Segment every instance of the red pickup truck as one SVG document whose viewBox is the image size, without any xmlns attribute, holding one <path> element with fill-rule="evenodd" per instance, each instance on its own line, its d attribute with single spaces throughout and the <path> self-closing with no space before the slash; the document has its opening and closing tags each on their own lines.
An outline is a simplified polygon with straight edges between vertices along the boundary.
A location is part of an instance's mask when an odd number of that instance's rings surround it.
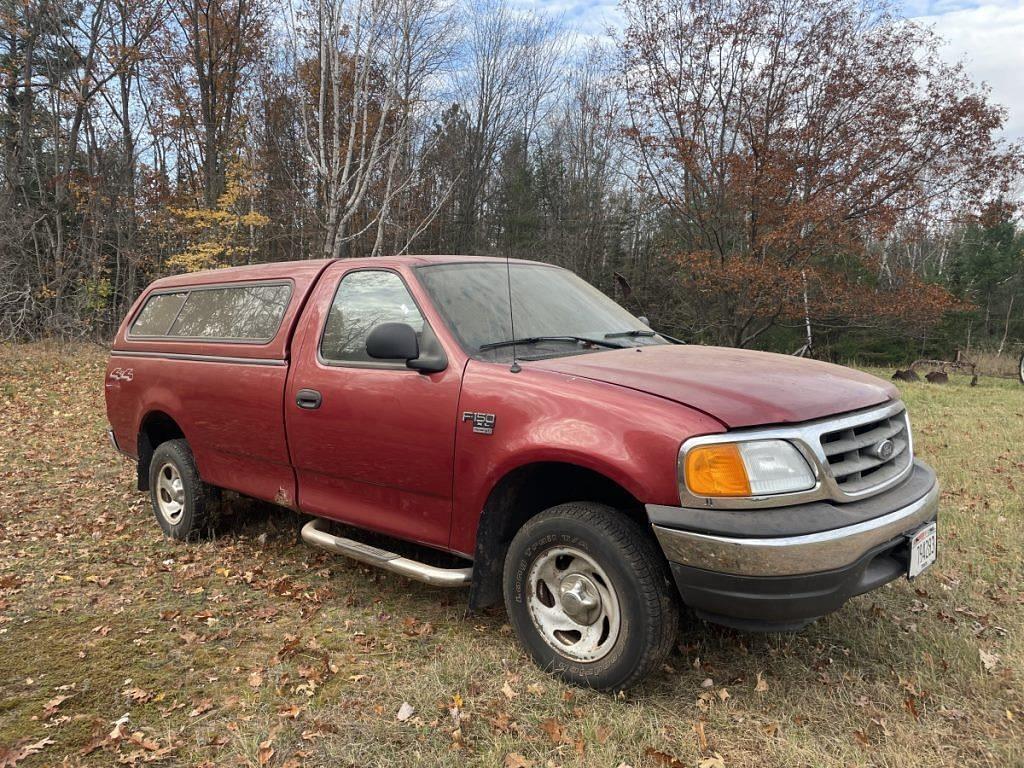
<svg viewBox="0 0 1024 768">
<path fill-rule="evenodd" d="M 541 263 L 472 257 L 406 257 L 265 264 L 169 277 L 150 284 L 125 318 L 113 344 L 105 386 L 112 444 L 138 462 L 138 487 L 149 491 L 157 521 L 168 536 L 183 540 L 206 529 L 218 489 L 228 489 L 311 515 L 302 538 L 314 544 L 431 584 L 468 587 L 472 609 L 504 602 L 514 631 L 539 665 L 571 681 L 607 690 L 629 687 L 661 663 L 673 644 L 682 605 L 701 618 L 746 630 L 793 630 L 900 576 L 914 577 L 935 560 L 938 487 L 933 471 L 914 458 L 908 416 L 892 385 L 864 373 L 826 363 L 752 351 L 685 345 L 663 336 L 569 271 Z"/>
</svg>

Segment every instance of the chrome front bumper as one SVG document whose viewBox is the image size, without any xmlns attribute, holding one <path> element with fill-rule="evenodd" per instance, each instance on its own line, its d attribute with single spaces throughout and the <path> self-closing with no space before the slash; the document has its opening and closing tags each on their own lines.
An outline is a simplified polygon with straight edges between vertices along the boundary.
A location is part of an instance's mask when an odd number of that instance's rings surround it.
<svg viewBox="0 0 1024 768">
<path fill-rule="evenodd" d="M 936 482 L 925 495 L 914 502 L 881 516 L 855 524 L 820 532 L 793 536 L 750 538 L 713 535 L 653 525 L 654 531 L 669 562 L 719 573 L 743 576 L 790 576 L 818 573 L 850 566 L 875 547 L 910 533 L 936 518 L 938 509 L 939 488 Z M 758 515 L 759 511 L 750 511 L 749 515 Z"/>
</svg>

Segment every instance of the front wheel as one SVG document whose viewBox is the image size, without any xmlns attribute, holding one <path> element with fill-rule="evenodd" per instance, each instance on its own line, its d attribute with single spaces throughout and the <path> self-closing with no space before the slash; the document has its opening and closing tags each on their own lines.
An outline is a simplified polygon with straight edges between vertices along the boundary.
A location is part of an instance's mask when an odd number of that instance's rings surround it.
<svg viewBox="0 0 1024 768">
<path fill-rule="evenodd" d="M 1020 360 L 1018 370 L 1019 380 L 1024 384 L 1024 356 L 1023 354 Z"/>
<path fill-rule="evenodd" d="M 568 503 L 551 508 L 532 519 L 516 534 L 509 548 L 504 567 L 505 602 L 513 630 L 539 666 L 569 682 L 603 690 L 620 690 L 632 686 L 663 663 L 675 640 L 679 617 L 677 598 L 662 555 L 650 535 L 634 522 L 612 508 L 593 503 Z"/>
</svg>

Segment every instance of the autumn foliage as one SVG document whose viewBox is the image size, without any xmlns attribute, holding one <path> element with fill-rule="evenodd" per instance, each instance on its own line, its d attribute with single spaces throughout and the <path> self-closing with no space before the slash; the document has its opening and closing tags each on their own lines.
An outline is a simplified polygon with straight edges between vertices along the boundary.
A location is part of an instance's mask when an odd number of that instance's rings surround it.
<svg viewBox="0 0 1024 768">
<path fill-rule="evenodd" d="M 639 178 L 674 215 L 682 243 L 680 288 L 702 297 L 697 318 L 722 342 L 747 345 L 778 321 L 805 317 L 830 323 L 928 326 L 960 304 L 946 291 L 885 262 L 885 244 L 897 224 L 913 216 L 970 215 L 989 196 L 1006 192 L 1021 167 L 1020 150 L 992 138 L 1005 117 L 959 68 L 940 60 L 937 39 L 927 30 L 852 0 L 742 0 L 735 2 L 684 0 L 625 0 L 628 27 L 620 46 L 622 79 L 628 104 L 627 134 L 640 160 Z"/>
<path fill-rule="evenodd" d="M 868 0 L 624 0 L 621 32 L 580 45 L 569 22 L 506 0 L 304 0 L 283 4 L 257 0 L 89 0 L 61 3 L 34 1 L 3 4 L 0 24 L 0 340 L 48 336 L 109 338 L 146 284 L 170 272 L 314 257 L 368 257 L 402 253 L 470 253 L 538 259 L 571 269 L 667 333 L 692 340 L 792 350 L 810 327 L 837 342 L 884 329 L 914 348 L 942 322 L 946 348 L 970 339 L 1008 349 L 1024 337 L 1024 244 L 1014 192 L 1022 167 L 1022 147 L 997 139 L 1007 116 L 959 66 L 943 60 L 935 35 Z"/>
</svg>

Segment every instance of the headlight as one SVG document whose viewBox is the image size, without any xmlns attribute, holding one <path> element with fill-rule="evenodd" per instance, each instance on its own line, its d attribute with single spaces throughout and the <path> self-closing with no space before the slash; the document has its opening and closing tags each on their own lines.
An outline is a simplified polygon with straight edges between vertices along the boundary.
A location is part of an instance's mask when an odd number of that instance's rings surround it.
<svg viewBox="0 0 1024 768">
<path fill-rule="evenodd" d="M 694 447 L 685 454 L 684 481 L 691 494 L 708 497 L 737 497 L 781 494 L 809 490 L 815 486 L 815 477 L 808 463 L 794 446 L 785 440 L 770 439 L 741 442 L 708 444 Z"/>
</svg>

